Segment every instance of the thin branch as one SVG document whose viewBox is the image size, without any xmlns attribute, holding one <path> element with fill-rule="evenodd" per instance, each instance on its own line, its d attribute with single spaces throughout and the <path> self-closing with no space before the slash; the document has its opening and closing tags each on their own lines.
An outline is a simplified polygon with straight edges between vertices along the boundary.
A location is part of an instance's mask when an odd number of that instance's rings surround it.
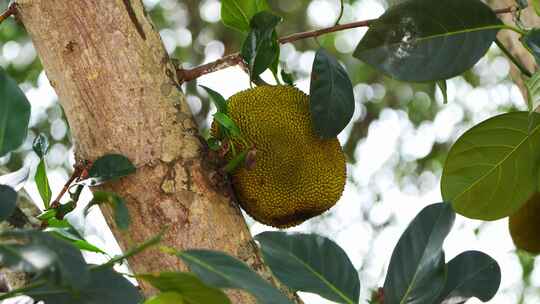
<svg viewBox="0 0 540 304">
<path fill-rule="evenodd" d="M 515 6 L 510 6 L 510 7 L 499 9 L 494 10 L 494 13 L 497 14 L 501 14 L 512 13 L 517 11 L 521 9 L 520 8 Z"/>
<path fill-rule="evenodd" d="M 240 54 L 238 53 L 233 53 L 210 63 L 206 64 L 190 69 L 177 68 L 177 73 L 179 84 L 190 81 L 207 74 L 239 64 L 243 65 L 245 70 L 245 65 Z M 278 39 L 279 44 L 284 44 L 294 42 L 303 39 L 317 37 L 325 34 L 350 29 L 369 26 L 378 19 L 371 19 L 367 20 L 359 21 L 329 27 L 317 30 L 302 32 L 289 35 Z M 495 14 L 503 14 L 516 12 L 520 8 L 513 6 L 511 6 L 506 8 L 494 10 Z"/>
<path fill-rule="evenodd" d="M 504 45 L 499 39 L 496 39 L 495 42 L 496 44 L 499 48 L 510 60 L 520 71 L 520 72 L 528 77 L 532 77 L 532 73 L 515 57 L 512 54 Z"/>
<path fill-rule="evenodd" d="M 81 162 L 74 164 L 74 171 L 71 176 L 65 184 L 60 192 L 56 198 L 51 204 L 50 207 L 51 209 L 55 209 L 59 207 L 60 205 L 60 200 L 67 191 L 72 183 L 76 180 L 81 178 L 83 174 L 87 174 L 87 171 L 91 165 L 91 163 Z"/>
<path fill-rule="evenodd" d="M 239 64 L 243 61 L 239 53 L 233 53 L 217 60 L 213 62 L 196 67 L 192 69 L 177 69 L 177 76 L 180 83 L 181 83 L 193 80 L 203 75 L 211 73 L 232 66 Z"/>
<path fill-rule="evenodd" d="M 17 11 L 15 2 L 12 2 L 8 7 L 0 16 L 0 23 L 1 23 L 11 16 L 16 14 Z"/>
<path fill-rule="evenodd" d="M 201 76 L 239 64 L 245 66 L 240 53 L 233 53 L 210 63 L 199 66 L 192 69 L 177 68 L 177 73 L 178 81 L 181 83 L 193 80 Z M 307 38 L 316 37 L 325 34 L 342 30 L 355 28 L 369 26 L 369 23 L 374 21 L 374 19 L 370 20 L 367 20 L 349 23 L 316 30 L 297 33 L 277 39 L 280 44 L 284 44 Z"/>
</svg>

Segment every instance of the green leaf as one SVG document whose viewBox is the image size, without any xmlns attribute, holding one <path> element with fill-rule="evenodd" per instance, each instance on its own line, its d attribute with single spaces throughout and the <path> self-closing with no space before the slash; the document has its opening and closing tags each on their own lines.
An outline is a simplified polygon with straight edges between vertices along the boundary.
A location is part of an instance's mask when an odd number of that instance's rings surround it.
<svg viewBox="0 0 540 304">
<path fill-rule="evenodd" d="M 106 256 L 106 252 L 76 235 L 72 233 L 70 228 L 66 228 L 52 227 L 48 226 L 44 231 L 49 233 L 53 233 L 54 235 L 63 239 L 69 242 L 76 247 L 81 250 L 98 253 L 105 254 Z"/>
<path fill-rule="evenodd" d="M 253 79 L 262 73 L 268 68 L 275 64 L 276 58 L 279 58 L 279 45 L 275 28 L 282 18 L 265 11 L 257 13 L 250 22 L 251 29 L 243 43 L 241 51 L 241 55 L 248 65 L 251 79 Z"/>
<path fill-rule="evenodd" d="M 221 112 L 218 112 L 213 115 L 214 119 L 218 122 L 220 126 L 226 129 L 233 138 L 237 138 L 241 136 L 240 130 L 239 129 L 232 119 L 227 115 Z"/>
<path fill-rule="evenodd" d="M 276 277 L 287 286 L 293 290 L 315 293 L 329 300 L 340 303 L 358 303 L 360 290 L 360 284 L 357 272 L 345 252 L 335 243 L 330 239 L 313 234 L 289 234 L 282 232 L 265 232 L 254 237 L 260 243 L 264 259 Z"/>
<path fill-rule="evenodd" d="M 334 57 L 321 47 L 316 53 L 312 69 L 310 92 L 310 109 L 315 131 L 321 138 L 334 138 L 342 131 L 352 118 L 354 110 L 355 104 L 353 89 L 352 84 L 345 70 Z"/>
<path fill-rule="evenodd" d="M 470 218 L 486 220 L 496 220 L 510 215 L 517 211 L 537 189 L 537 181 L 538 161 L 540 153 L 540 113 L 514 112 L 495 116 L 473 127 L 463 134 L 450 149 L 443 170 L 441 180 L 441 189 L 443 200 L 451 202 L 454 209 L 457 213 Z"/>
<path fill-rule="evenodd" d="M 27 131 L 30 117 L 30 104 L 21 90 L 13 79 L 8 76 L 4 70 L 0 69 L 0 157 L 17 148 L 23 143 L 27 135 Z"/>
<path fill-rule="evenodd" d="M 439 203 L 427 206 L 414 218 L 400 238 L 393 252 L 384 284 L 384 303 L 433 304 L 443 290 L 446 279 L 446 272 L 444 254 L 442 248 L 443 242 L 450 231 L 455 219 L 455 215 L 449 203 Z"/>
<path fill-rule="evenodd" d="M 72 245 L 64 240 L 56 237 L 50 234 L 39 231 L 31 230 L 10 230 L 1 234 L 1 237 L 19 240 L 24 242 L 30 248 L 36 248 L 41 247 L 46 249 L 40 249 L 47 251 L 54 252 L 55 255 L 52 261 L 54 266 L 49 268 L 58 274 L 63 285 L 72 287 L 78 289 L 84 288 L 89 281 L 90 277 L 86 263 L 80 251 Z"/>
<path fill-rule="evenodd" d="M 221 146 L 221 141 L 213 137 L 209 137 L 207 140 L 207 142 L 209 149 L 213 151 L 216 151 L 220 150 Z"/>
<path fill-rule="evenodd" d="M 137 275 L 137 278 L 146 281 L 156 288 L 163 292 L 174 292 L 178 295 L 188 304 L 205 304 L 210 303 L 229 304 L 230 302 L 224 292 L 219 289 L 208 286 L 201 281 L 201 280 L 191 273 L 173 272 L 162 272 L 158 274 L 145 274 Z"/>
<path fill-rule="evenodd" d="M 528 7 L 528 0 L 516 0 L 516 4 L 517 4 L 519 9 L 524 9 Z M 539 1 L 535 0 L 534 0 L 531 2 L 538 4 L 539 4 Z"/>
<path fill-rule="evenodd" d="M 23 272 L 33 274 L 38 274 L 44 272 L 50 268 L 52 268 L 57 257 L 55 253 L 46 246 L 35 244 L 0 244 L 0 263 L 3 266 L 15 271 Z"/>
<path fill-rule="evenodd" d="M 15 191 L 19 191 L 27 180 L 29 176 L 30 171 L 29 167 L 25 166 L 14 172 L 13 172 L 3 175 L 0 176 L 0 185 L 4 185 L 12 187 Z"/>
<path fill-rule="evenodd" d="M 447 79 L 461 74 L 473 66 L 487 51 L 496 37 L 498 30 L 504 26 L 490 8 L 479 0 L 409 0 L 389 8 L 380 18 L 370 24 L 369 29 L 355 50 L 354 57 L 364 61 L 380 71 L 396 79 L 404 81 L 423 82 Z"/>
<path fill-rule="evenodd" d="M 118 154 L 109 154 L 104 156 L 103 156 L 96 160 L 88 171 L 89 175 L 89 179 L 86 181 L 89 181 L 91 186 L 99 185 L 107 181 L 115 180 L 121 177 L 129 175 L 135 172 L 136 169 L 129 159 L 122 155 Z"/>
<path fill-rule="evenodd" d="M 213 102 L 217 109 L 217 111 L 222 113 L 227 114 L 227 103 L 223 96 L 217 92 L 205 86 L 199 85 L 204 89 L 205 89 L 208 94 L 210 98 Z"/>
<path fill-rule="evenodd" d="M 540 1 L 536 0 L 533 0 L 532 2 L 535 12 L 539 17 L 540 15 Z M 526 1 L 528 0 L 524 0 L 522 1 Z"/>
<path fill-rule="evenodd" d="M 441 81 L 437 81 L 436 83 L 439 88 L 440 89 L 443 96 L 443 103 L 446 104 L 448 103 L 447 89 L 447 85 L 446 80 L 439 80 Z"/>
<path fill-rule="evenodd" d="M 33 147 L 32 145 L 34 151 L 38 156 L 39 158 L 43 158 L 44 156 L 47 152 L 49 148 L 49 144 L 47 136 L 42 133 L 41 133 L 34 139 L 33 143 Z"/>
<path fill-rule="evenodd" d="M 531 112 L 535 110 L 540 104 L 540 71 L 538 71 L 533 74 L 533 76 L 528 79 L 527 78 L 524 82 L 527 90 L 527 103 L 529 112 Z"/>
<path fill-rule="evenodd" d="M 43 201 L 45 209 L 49 209 L 52 194 L 47 175 L 46 170 L 45 160 L 41 159 L 37 167 L 35 175 L 34 180 L 38 189 L 39 194 Z"/>
<path fill-rule="evenodd" d="M 501 276 L 500 268 L 497 262 L 489 256 L 481 252 L 475 251 L 466 251 L 457 256 L 448 263 L 448 271 L 446 284 L 442 295 L 437 303 L 446 304 L 464 303 L 470 298 L 475 297 L 484 302 L 486 302 L 493 298 L 500 286 Z"/>
<path fill-rule="evenodd" d="M 535 58 L 537 64 L 540 64 L 540 29 L 535 29 L 528 31 L 525 35 L 520 38 L 522 42 L 525 46 Z M 535 2 L 534 0 L 533 3 Z"/>
<path fill-rule="evenodd" d="M 157 295 L 151 298 L 144 302 L 144 304 L 185 304 L 184 299 L 181 294 L 180 294 L 176 292 L 165 292 Z M 216 304 L 218 303 L 217 301 Z"/>
<path fill-rule="evenodd" d="M 227 26 L 239 31 L 244 32 L 248 32 L 250 29 L 250 21 L 255 14 L 262 11 L 266 10 L 270 10 L 266 0 L 221 0 L 221 18 L 223 23 Z"/>
<path fill-rule="evenodd" d="M 33 289 L 25 294 L 32 297 L 36 301 L 44 301 L 45 303 L 64 304 L 71 304 L 75 303 L 80 304 L 135 304 L 140 303 L 143 299 L 136 287 L 131 284 L 128 280 L 118 273 L 109 268 L 96 268 L 89 272 L 90 280 L 86 287 L 80 290 L 73 290 L 54 284 L 54 281 L 48 281 L 46 285 L 42 287 Z"/>
<path fill-rule="evenodd" d="M 281 70 L 281 75 L 282 79 L 287 85 L 294 86 L 294 78 L 292 73 L 288 73 L 283 70 Z"/>
<path fill-rule="evenodd" d="M 87 209 L 96 204 L 105 203 L 110 204 L 114 211 L 114 216 L 115 222 L 119 229 L 124 230 L 128 229 L 131 221 L 130 217 L 129 212 L 125 203 L 124 199 L 115 193 L 103 191 L 93 191 L 93 199 L 87 207 Z"/>
<path fill-rule="evenodd" d="M 0 185 L 0 222 L 8 219 L 12 215 L 16 208 L 17 198 L 17 194 L 14 189 L 8 186 L 4 185 Z"/>
<path fill-rule="evenodd" d="M 237 154 L 234 158 L 230 160 L 224 168 L 224 171 L 228 173 L 232 173 L 233 172 L 237 169 L 243 167 L 246 161 L 246 158 L 249 152 L 249 150 L 245 150 L 240 153 Z"/>
<path fill-rule="evenodd" d="M 250 293 L 257 298 L 258 302 L 262 304 L 291 304 L 291 302 L 279 291 L 258 275 L 246 265 L 240 261 L 232 257 L 220 252 L 205 250 L 188 250 L 176 253 L 203 282 L 211 286 L 218 288 L 233 288 L 242 289 Z"/>
</svg>

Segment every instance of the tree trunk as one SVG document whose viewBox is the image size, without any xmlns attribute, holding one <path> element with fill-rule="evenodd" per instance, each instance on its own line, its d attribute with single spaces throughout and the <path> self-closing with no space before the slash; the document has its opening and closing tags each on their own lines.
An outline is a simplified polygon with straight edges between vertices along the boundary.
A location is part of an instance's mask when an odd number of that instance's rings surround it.
<svg viewBox="0 0 540 304">
<path fill-rule="evenodd" d="M 159 233 L 164 227 L 168 227 L 163 243 L 176 249 L 203 248 L 224 251 L 243 260 L 265 277 L 276 283 L 263 263 L 238 207 L 211 185 L 210 178 L 212 171 L 205 166 L 197 129 L 183 94 L 176 86 L 175 70 L 163 46 L 158 33 L 145 13 L 140 0 L 79 0 L 75 1 L 57 0 L 17 0 L 18 18 L 22 21 L 33 41 L 48 77 L 58 95 L 69 122 L 75 143 L 77 159 L 93 160 L 107 153 L 119 153 L 128 157 L 137 166 L 137 173 L 113 184 L 110 188 L 125 199 L 133 222 L 127 232 L 121 232 L 115 227 L 110 207 L 102 208 L 109 224 L 124 250 Z M 176 257 L 167 255 L 154 248 L 137 255 L 129 260 L 132 270 L 137 273 L 187 269 Z M 229 294 L 234 303 L 254 303 L 254 299 L 244 293 L 234 292 Z M 154 291 L 143 283 L 143 291 L 147 296 Z"/>
</svg>

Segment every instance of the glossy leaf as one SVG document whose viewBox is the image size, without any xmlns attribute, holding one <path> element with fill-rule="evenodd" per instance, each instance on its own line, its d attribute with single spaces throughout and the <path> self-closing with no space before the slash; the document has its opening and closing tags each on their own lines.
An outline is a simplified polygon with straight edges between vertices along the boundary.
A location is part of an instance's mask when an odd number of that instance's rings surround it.
<svg viewBox="0 0 540 304">
<path fill-rule="evenodd" d="M 93 186 L 101 184 L 107 181 L 115 180 L 122 177 L 135 173 L 136 169 L 129 159 L 122 155 L 116 154 L 108 154 L 96 160 L 88 171 L 90 184 Z"/>
<path fill-rule="evenodd" d="M 255 14 L 250 23 L 251 29 L 243 43 L 241 53 L 243 59 L 247 62 L 251 78 L 252 79 L 264 72 L 266 69 L 271 67 L 279 56 L 279 44 L 277 40 L 277 36 L 275 32 L 275 28 L 282 18 L 265 11 Z"/>
<path fill-rule="evenodd" d="M 227 103 L 223 96 L 217 92 L 205 86 L 199 85 L 204 89 L 205 89 L 208 94 L 210 98 L 213 102 L 217 109 L 217 111 L 222 113 L 227 114 Z"/>
<path fill-rule="evenodd" d="M 17 202 L 17 194 L 14 189 L 8 186 L 4 185 L 0 185 L 0 222 L 8 219 L 12 215 L 15 210 Z"/>
<path fill-rule="evenodd" d="M 123 198 L 115 193 L 103 191 L 94 191 L 92 200 L 87 208 L 88 208 L 95 204 L 105 203 L 110 204 L 114 211 L 114 218 L 115 222 L 119 229 L 123 230 L 128 229 L 131 221 L 129 211 Z"/>
<path fill-rule="evenodd" d="M 218 122 L 220 126 L 227 130 L 232 137 L 240 137 L 241 135 L 239 128 L 237 126 L 231 118 L 225 114 L 220 112 L 218 112 L 213 115 L 214 119 Z"/>
<path fill-rule="evenodd" d="M 29 167 L 25 166 L 18 170 L 14 172 L 13 172 L 3 175 L 0 176 L 0 185 L 4 185 L 12 187 L 15 191 L 19 191 L 24 185 L 28 178 L 29 177 L 30 169 Z"/>
<path fill-rule="evenodd" d="M 69 228 L 49 227 L 44 230 L 46 232 L 55 234 L 55 236 L 59 237 L 69 242 L 76 247 L 81 250 L 98 253 L 106 254 L 106 252 L 94 245 L 76 235 L 71 232 Z"/>
<path fill-rule="evenodd" d="M 287 85 L 294 86 L 294 79 L 293 74 L 285 72 L 284 70 L 281 70 L 281 77 L 282 79 Z"/>
<path fill-rule="evenodd" d="M 250 21 L 255 14 L 262 11 L 266 10 L 270 10 L 266 0 L 221 0 L 221 17 L 222 21 L 225 25 L 242 32 L 248 32 L 250 29 Z"/>
<path fill-rule="evenodd" d="M 448 271 L 446 285 L 438 303 L 445 304 L 453 304 L 464 303 L 474 296 L 484 302 L 486 302 L 493 298 L 499 288 L 501 280 L 501 273 L 500 268 L 497 262 L 489 256 L 481 252 L 475 251 L 467 251 L 457 256 L 448 263 Z"/>
<path fill-rule="evenodd" d="M 534 57 L 538 65 L 540 62 L 540 29 L 534 29 L 528 32 L 521 38 L 523 43 L 530 52 Z"/>
<path fill-rule="evenodd" d="M 369 29 L 357 47 L 354 53 L 355 57 L 371 65 L 380 71 L 398 80 L 418 82 L 433 81 L 447 79 L 463 73 L 473 66 L 487 51 L 496 37 L 498 30 L 502 27 L 502 23 L 491 9 L 479 0 L 410 0 L 391 7 L 378 19 L 370 23 Z"/>
<path fill-rule="evenodd" d="M 0 157 L 17 148 L 23 143 L 26 137 L 30 116 L 30 104 L 21 90 L 13 79 L 8 76 L 4 70 L 0 69 Z"/>
<path fill-rule="evenodd" d="M 165 292 L 157 295 L 145 301 L 144 304 L 186 304 L 182 295 L 176 292 Z"/>
<path fill-rule="evenodd" d="M 538 71 L 533 74 L 533 76 L 529 78 L 524 81 L 526 89 L 527 89 L 527 103 L 529 112 L 531 112 L 535 110 L 540 104 L 540 71 Z"/>
<path fill-rule="evenodd" d="M 39 194 L 43 201 L 45 209 L 48 209 L 51 201 L 52 193 L 49 183 L 46 171 L 46 167 L 44 159 L 41 159 L 37 167 L 35 176 L 34 180 L 38 189 Z"/>
<path fill-rule="evenodd" d="M 4 267 L 6 267 L 14 271 L 18 271 L 33 274 L 38 274 L 44 272 L 54 266 L 57 256 L 54 252 L 47 247 L 37 244 L 0 244 L 0 263 Z"/>
<path fill-rule="evenodd" d="M 446 273 L 444 253 L 442 249 L 443 242 L 450 231 L 455 219 L 455 215 L 449 203 L 438 203 L 426 207 L 414 218 L 400 238 L 393 252 L 384 284 L 384 295 L 385 303 L 433 304 L 442 292 L 445 285 Z"/>
<path fill-rule="evenodd" d="M 140 303 L 143 299 L 136 287 L 120 274 L 109 268 L 97 268 L 90 271 L 90 279 L 88 285 L 83 289 L 77 290 L 73 290 L 54 284 L 54 281 L 49 281 L 47 285 L 32 290 L 26 293 L 37 301 L 44 301 L 45 303 L 64 304 L 71 304 L 75 303 L 80 304 L 135 304 Z"/>
<path fill-rule="evenodd" d="M 48 252 L 54 252 L 53 261 L 45 260 L 55 264 L 52 270 L 57 273 L 63 285 L 79 289 L 85 287 L 90 278 L 86 263 L 80 251 L 72 245 L 64 240 L 40 231 L 26 230 L 10 230 L 1 234 L 2 237 L 12 239 L 20 240 L 29 248 L 37 248 L 44 247 L 41 250 Z"/>
<path fill-rule="evenodd" d="M 357 272 L 345 252 L 335 243 L 330 239 L 313 234 L 289 234 L 282 232 L 264 232 L 254 238 L 260 243 L 264 259 L 276 277 L 287 286 L 293 290 L 315 293 L 330 300 L 340 303 L 358 303 L 360 290 L 360 284 Z"/>
<path fill-rule="evenodd" d="M 341 66 L 338 60 L 321 47 L 316 53 L 312 69 L 310 89 L 310 109 L 315 132 L 322 138 L 334 138 L 342 131 L 352 118 L 354 110 L 355 104 L 353 89 L 352 84 L 345 69 Z"/>
<path fill-rule="evenodd" d="M 145 274 L 137 275 L 137 278 L 146 281 L 156 288 L 163 292 L 174 292 L 181 296 L 184 301 L 188 304 L 229 304 L 230 302 L 224 292 L 219 289 L 205 285 L 201 280 L 191 273 L 173 272 L 163 272 L 158 274 Z"/>
<path fill-rule="evenodd" d="M 444 166 L 441 181 L 441 190 L 444 201 L 451 201 L 453 207 L 456 212 L 470 218 L 486 220 L 494 220 L 511 215 L 521 207 L 537 188 L 537 168 L 540 152 L 540 114 L 524 112 L 513 112 L 496 116 L 484 121 L 465 132 L 454 144 L 450 150 Z"/>
<path fill-rule="evenodd" d="M 47 136 L 41 133 L 34 139 L 32 147 L 34 151 L 38 156 L 39 158 L 43 158 L 47 152 L 49 148 L 49 142 Z"/>
<path fill-rule="evenodd" d="M 279 291 L 258 275 L 246 265 L 240 261 L 232 257 L 220 252 L 205 250 L 188 250 L 181 252 L 177 252 L 177 255 L 189 266 L 190 270 L 198 276 L 204 283 L 217 288 L 236 288 L 245 290 L 255 296 L 260 304 L 291 304 L 290 300 Z"/>
<path fill-rule="evenodd" d="M 244 150 L 231 159 L 223 169 L 225 172 L 230 173 L 234 172 L 237 169 L 244 167 L 245 162 L 246 164 L 246 159 L 249 152 L 249 150 Z"/>
</svg>

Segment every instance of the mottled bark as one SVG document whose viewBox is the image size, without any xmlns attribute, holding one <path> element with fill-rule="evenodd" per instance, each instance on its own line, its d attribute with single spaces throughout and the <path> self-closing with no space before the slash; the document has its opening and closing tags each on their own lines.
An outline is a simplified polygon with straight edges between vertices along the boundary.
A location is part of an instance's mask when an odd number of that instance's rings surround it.
<svg viewBox="0 0 540 304">
<path fill-rule="evenodd" d="M 158 33 L 145 13 L 140 0 L 109 0 L 105 1 L 83 0 L 72 1 L 58 0 L 17 0 L 18 16 L 31 36 L 48 77 L 58 95 L 72 130 L 78 159 L 93 160 L 107 153 L 119 153 L 128 157 L 137 166 L 138 172 L 113 184 L 110 188 L 125 198 L 133 222 L 127 232 L 116 230 L 110 208 L 103 208 L 106 217 L 123 249 L 150 238 L 168 226 L 163 244 L 177 249 L 204 248 L 225 251 L 244 260 L 265 277 L 271 277 L 263 264 L 238 207 L 212 186 L 209 177 L 212 173 L 205 165 L 201 151 L 201 144 L 197 136 L 198 131 L 184 97 L 175 84 L 175 69 L 165 51 Z M 171 270 L 186 270 L 178 258 L 164 254 L 154 248 L 137 255 L 129 260 L 131 268 L 138 273 Z M 244 293 L 229 293 L 234 303 L 254 303 L 253 299 Z M 152 294 L 152 290 L 143 284 L 145 294 Z"/>
</svg>

